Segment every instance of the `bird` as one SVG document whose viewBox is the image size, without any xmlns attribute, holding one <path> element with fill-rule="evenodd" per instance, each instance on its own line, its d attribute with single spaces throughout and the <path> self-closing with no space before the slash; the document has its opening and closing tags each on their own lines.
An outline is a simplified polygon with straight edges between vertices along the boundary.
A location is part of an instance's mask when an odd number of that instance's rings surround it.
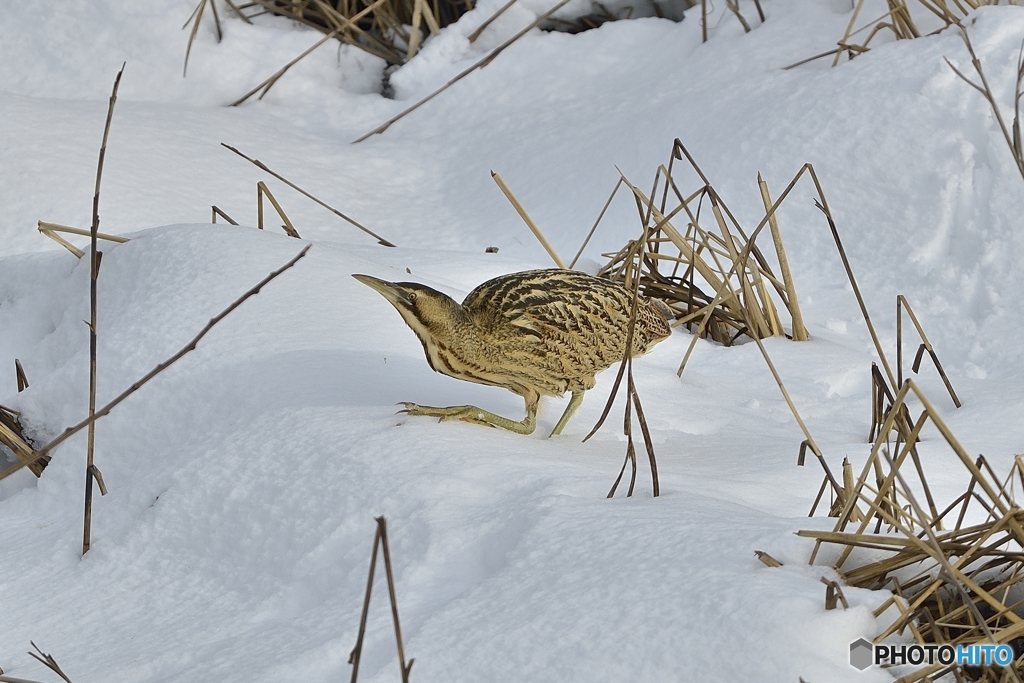
<svg viewBox="0 0 1024 683">
<path fill-rule="evenodd" d="M 525 436 L 534 432 L 540 396 L 559 396 L 571 391 L 571 400 L 550 435 L 559 435 L 582 402 L 584 392 L 594 387 L 597 373 L 624 359 L 633 295 L 622 283 L 567 269 L 541 269 L 510 273 L 488 280 L 471 291 L 461 304 L 442 292 L 416 282 L 390 282 L 360 273 L 352 277 L 386 297 L 421 341 L 427 361 L 432 370 L 462 380 L 505 388 L 525 399 L 526 418 L 518 422 L 472 405 L 436 407 L 405 403 L 402 412 L 499 427 Z M 671 309 L 662 301 L 638 296 L 631 356 L 638 357 L 670 335 Z"/>
</svg>

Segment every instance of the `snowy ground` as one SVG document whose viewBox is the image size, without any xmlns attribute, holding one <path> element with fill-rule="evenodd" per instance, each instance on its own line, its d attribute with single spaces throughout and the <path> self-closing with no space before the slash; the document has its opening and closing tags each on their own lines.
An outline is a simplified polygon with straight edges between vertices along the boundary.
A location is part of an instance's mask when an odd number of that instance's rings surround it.
<svg viewBox="0 0 1024 683">
<path fill-rule="evenodd" d="M 12 677 L 48 677 L 25 653 L 30 639 L 54 655 L 75 682 L 337 680 L 349 674 L 376 515 L 388 517 L 402 623 L 414 681 L 885 681 L 890 675 L 848 666 L 847 644 L 880 629 L 870 613 L 887 595 L 850 589 L 851 610 L 825 611 L 821 579 L 830 569 L 805 565 L 810 545 L 792 532 L 829 523 L 805 518 L 822 476 L 816 463 L 794 466 L 801 434 L 754 345 L 724 348 L 700 341 L 682 379 L 674 374 L 690 338 L 680 330 L 634 366 L 660 460 L 662 496 L 654 500 L 642 474 L 636 498 L 604 499 L 626 447 L 612 418 L 591 442 L 579 443 L 599 414 L 614 374 L 605 372 L 562 437 L 546 439 L 565 402 L 546 398 L 534 436 L 394 415 L 396 401 L 478 405 L 519 419 L 523 401 L 510 393 L 432 374 L 412 333 L 383 298 L 348 276 L 357 272 L 427 283 L 459 298 L 488 277 L 551 263 L 489 177 L 499 171 L 563 256 L 574 254 L 621 170 L 644 187 L 679 136 L 745 224 L 759 220 L 758 171 L 777 193 L 805 161 L 816 166 L 884 345 L 893 348 L 895 294 L 910 298 L 965 405 L 956 411 L 929 368 L 919 380 L 966 447 L 1006 471 L 1024 441 L 1024 310 L 1016 293 L 1024 287 L 1024 186 L 985 101 L 953 75 L 942 58 L 970 67 L 955 33 L 886 45 L 833 70 L 826 59 L 784 72 L 781 67 L 833 47 L 850 18 L 847 0 L 761 0 L 768 17 L 748 34 L 719 6 L 708 43 L 701 45 L 699 19 L 621 21 L 577 35 L 532 32 L 495 60 L 387 131 L 355 146 L 350 142 L 427 94 L 547 9 L 537 0 L 518 5 L 471 46 L 465 37 L 502 3 L 485 0 L 392 77 L 396 100 L 377 95 L 383 64 L 354 50 L 325 47 L 291 71 L 261 103 L 224 107 L 320 37 L 279 20 L 252 27 L 228 18 L 222 44 L 205 25 L 194 46 L 186 80 L 180 74 L 193 0 L 96 0 L 4 10 L 0 23 L 0 403 L 22 411 L 30 435 L 40 444 L 85 415 L 88 385 L 87 266 L 36 232 L 36 220 L 88 227 L 97 151 L 113 76 L 127 62 L 106 159 L 100 229 L 133 239 L 106 247 L 100 281 L 99 400 L 103 404 L 189 340 L 215 314 L 304 245 L 275 231 L 207 224 L 212 203 L 248 225 L 255 224 L 255 182 L 267 181 L 312 249 L 305 258 L 226 319 L 189 355 L 97 424 L 97 460 L 111 493 L 95 502 L 93 550 L 80 558 L 84 436 L 67 441 L 39 481 L 24 471 L 0 483 L 0 665 Z M 872 348 L 827 229 L 806 186 L 787 201 L 780 218 L 812 342 L 769 341 L 766 345 L 832 468 L 866 458 Z M 1005 6 L 979 11 L 970 33 L 1004 107 L 1009 107 L 1024 10 Z M 398 669 L 383 585 L 377 585 L 361 670 L 363 681 L 397 681 Z M 398 245 L 386 249 L 218 145 L 237 145 Z M 623 199 L 614 205 L 584 257 L 592 264 L 636 234 L 635 207 Z M 921 446 L 938 496 L 959 494 L 964 478 L 933 432 Z M 14 357 L 20 358 L 33 386 L 15 394 Z M 767 550 L 786 566 L 769 570 L 752 551 Z"/>
</svg>

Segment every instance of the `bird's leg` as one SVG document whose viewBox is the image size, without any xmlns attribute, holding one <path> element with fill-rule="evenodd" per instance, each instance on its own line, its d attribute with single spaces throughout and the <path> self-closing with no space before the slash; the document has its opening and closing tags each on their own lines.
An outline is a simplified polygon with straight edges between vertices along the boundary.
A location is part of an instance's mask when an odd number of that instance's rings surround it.
<svg viewBox="0 0 1024 683">
<path fill-rule="evenodd" d="M 420 415 L 438 417 L 440 421 L 459 420 L 489 426 L 502 428 L 519 434 L 528 435 L 535 430 L 537 408 L 539 400 L 539 396 L 531 402 L 530 398 L 526 399 L 527 415 L 522 421 L 518 422 L 472 405 L 440 407 L 423 406 L 406 402 L 399 404 L 405 407 L 401 412 L 411 415 Z"/>
<path fill-rule="evenodd" d="M 551 433 L 551 436 L 559 435 L 565 426 L 574 414 L 582 402 L 584 394 L 583 390 L 573 391 L 568 405 Z"/>
</svg>

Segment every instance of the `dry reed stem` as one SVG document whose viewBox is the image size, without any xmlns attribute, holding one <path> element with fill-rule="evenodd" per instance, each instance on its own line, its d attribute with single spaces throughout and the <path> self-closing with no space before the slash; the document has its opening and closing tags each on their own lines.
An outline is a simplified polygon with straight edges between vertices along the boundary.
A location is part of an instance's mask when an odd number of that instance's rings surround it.
<svg viewBox="0 0 1024 683">
<path fill-rule="evenodd" d="M 871 320 L 862 295 L 858 286 L 833 218 L 822 194 L 819 191 L 819 200 L 815 200 L 815 205 L 825 215 L 849 280 L 874 346 L 891 385 L 895 387 L 896 381 Z M 815 184 L 817 180 L 815 176 Z"/>
<path fill-rule="evenodd" d="M 758 550 L 755 550 L 755 556 L 768 567 L 776 568 L 784 565 L 766 552 Z"/>
<path fill-rule="evenodd" d="M 91 231 L 42 221 L 38 221 L 38 231 L 63 246 L 78 258 L 82 258 L 85 254 L 82 250 L 55 234 L 60 232 L 85 236 L 91 236 Z M 118 243 L 124 243 L 130 241 L 130 239 L 119 236 L 102 233 L 97 233 L 97 238 Z"/>
<path fill-rule="evenodd" d="M 31 446 L 27 443 L 19 432 L 14 429 L 17 423 L 8 424 L 4 417 L 5 409 L 0 411 L 0 443 L 9 448 L 21 464 L 16 467 L 29 466 L 33 474 L 38 478 L 41 474 L 43 469 L 48 461 L 37 461 L 34 457 L 34 452 Z"/>
<path fill-rule="evenodd" d="M 960 26 L 959 33 L 970 55 L 972 65 L 981 82 L 980 86 L 972 81 L 954 66 L 948 59 L 944 57 L 945 61 L 958 77 L 982 94 L 989 104 L 1021 175 L 1024 179 L 1024 148 L 1021 144 L 1019 103 L 1024 93 L 1024 42 L 1023 40 L 1017 62 L 1017 75 L 1014 93 L 1014 116 L 1012 126 L 1012 135 L 1006 125 L 999 106 L 988 82 L 981 63 L 975 52 L 968 33 L 964 28 Z"/>
<path fill-rule="evenodd" d="M 509 0 L 504 5 L 486 20 L 468 36 L 469 43 L 474 43 L 488 26 L 514 5 L 517 0 Z"/>
<path fill-rule="evenodd" d="M 569 265 L 569 269 L 573 269 L 576 264 L 604 216 L 607 210 L 622 184 L 623 180 L 621 174 L 615 186 L 605 203 L 595 222 L 580 247 L 578 251 Z"/>
<path fill-rule="evenodd" d="M 491 176 L 509 201 L 556 264 L 561 269 L 568 269 L 564 262 L 559 256 L 553 247 L 516 197 L 498 173 L 491 170 Z"/>
<path fill-rule="evenodd" d="M 31 645 L 36 650 L 35 654 L 31 651 L 27 653 L 55 673 L 67 683 L 72 683 L 70 679 L 61 669 L 52 655 L 44 653 L 34 642 L 30 641 Z"/>
<path fill-rule="evenodd" d="M 234 220 L 217 206 L 213 205 L 211 208 L 211 223 L 216 224 L 218 215 L 225 219 L 229 224 L 237 226 L 240 224 Z"/>
<path fill-rule="evenodd" d="M 356 683 L 364 640 L 375 572 L 378 550 L 382 550 L 391 610 L 395 633 L 402 681 L 408 683 L 410 672 L 415 660 L 411 659 L 406 663 L 397 606 L 397 602 L 385 517 L 375 517 L 377 527 L 374 538 L 367 584 L 358 632 L 357 641 L 348 660 L 352 667 L 351 683 Z"/>
<path fill-rule="evenodd" d="M 97 345 L 98 277 L 102 254 L 98 251 L 99 211 L 99 204 L 102 175 L 108 139 L 117 97 L 117 93 L 125 65 L 123 64 L 115 79 L 109 101 L 107 115 L 99 153 L 96 174 L 90 237 L 90 303 L 89 342 L 89 422 L 87 438 L 87 459 L 85 489 L 82 555 L 89 551 L 91 543 L 91 533 L 93 482 L 99 469 L 94 464 L 96 399 L 97 385 Z M 202 14 L 201 8 L 198 12 L 197 23 Z M 105 495 L 105 486 L 101 486 L 101 493 Z"/>
<path fill-rule="evenodd" d="M 557 4 L 540 16 L 533 22 L 496 48 L 487 55 L 459 74 L 430 94 L 374 129 L 353 141 L 353 144 L 358 143 L 374 135 L 382 133 L 388 129 L 391 125 L 428 102 L 469 74 L 479 68 L 483 68 L 499 55 L 504 50 L 567 4 L 571 0 L 560 0 Z"/>
<path fill-rule="evenodd" d="M 23 391 L 30 386 L 23 367 L 19 359 L 15 358 L 15 364 L 17 389 L 19 393 Z"/>
<path fill-rule="evenodd" d="M 631 478 L 626 497 L 632 496 L 636 479 L 637 470 L 635 449 L 632 431 L 632 409 L 635 407 L 642 432 L 652 477 L 652 497 L 660 496 L 660 485 L 653 443 L 635 386 L 632 371 L 632 344 L 635 331 L 639 298 L 640 277 L 625 286 L 631 286 L 632 297 L 626 338 L 624 344 L 624 356 L 602 413 L 592 429 L 584 438 L 583 442 L 589 440 L 603 424 L 609 414 L 620 387 L 623 375 L 627 375 L 627 394 L 623 422 L 623 431 L 627 438 L 627 449 L 622 467 L 606 497 L 613 497 L 621 480 L 627 463 L 631 463 Z M 637 205 L 644 228 L 643 238 L 640 240 L 638 258 L 642 263 L 647 242 L 650 233 L 649 228 L 653 205 L 648 205 L 646 214 L 643 207 L 638 201 Z M 659 176 L 656 174 L 652 197 L 657 189 Z"/>
<path fill-rule="evenodd" d="M 107 414 L 129 396 L 188 353 L 195 349 L 197 345 L 214 326 L 226 317 L 245 301 L 260 292 L 262 288 L 281 274 L 295 265 L 300 259 L 304 257 L 312 245 L 306 245 L 299 253 L 284 265 L 271 273 L 208 322 L 206 326 L 189 342 L 176 353 L 156 366 L 151 371 L 97 411 L 94 415 L 67 429 L 44 446 L 34 451 L 29 461 L 20 463 L 0 473 L 0 480 L 4 479 L 20 469 L 47 457 L 52 450 L 72 436 Z"/>
<path fill-rule="evenodd" d="M 289 69 L 314 51 L 319 47 L 331 39 L 337 36 L 338 32 L 334 31 L 324 36 L 319 40 L 258 85 L 247 93 L 230 104 L 230 106 L 238 106 L 242 104 L 258 92 L 260 93 L 258 99 L 262 100 L 272 87 Z M 379 3 L 385 0 L 378 0 Z"/>
<path fill-rule="evenodd" d="M 297 231 L 279 203 L 263 181 L 257 182 L 258 206 L 258 229 L 262 230 L 264 228 L 263 217 L 264 212 L 263 207 L 263 200 L 264 196 L 269 200 L 283 222 L 282 226 L 288 236 L 299 239 L 301 239 Z"/>
<path fill-rule="evenodd" d="M 252 163 L 262 170 L 266 172 L 313 201 L 362 231 L 377 239 L 379 244 L 389 247 L 395 247 L 396 245 L 378 235 L 342 212 L 329 205 L 277 173 L 273 171 L 259 160 L 250 157 L 241 152 L 237 149 L 227 144 L 222 142 L 222 146 Z"/>
<path fill-rule="evenodd" d="M 766 213 L 769 217 L 769 225 L 779 262 L 780 270 L 788 297 L 788 303 L 792 318 L 792 337 L 794 341 L 807 341 L 809 336 L 805 327 L 788 260 L 784 247 L 779 226 L 775 213 L 771 211 L 772 202 L 767 184 L 758 173 L 758 183 Z"/>
<path fill-rule="evenodd" d="M 0 673 L 0 683 L 41 683 L 36 681 L 8 676 Z"/>
<path fill-rule="evenodd" d="M 973 462 L 912 379 L 901 388 L 859 480 L 852 486 L 856 499 L 867 506 L 868 514 L 859 513 L 851 495 L 832 532 L 800 532 L 801 536 L 816 538 L 811 561 L 823 542 L 846 546 L 835 565 L 848 584 L 879 589 L 891 582 L 894 591 L 906 604 L 891 600 L 876 610 L 876 616 L 894 603 L 902 615 L 876 638 L 876 643 L 899 630 L 910 628 L 916 640 L 959 644 L 977 642 L 1009 642 L 1024 633 L 1024 620 L 1013 611 L 1023 604 L 1007 604 L 1010 587 L 1024 579 L 1024 513 L 1013 501 L 1008 490 L 1016 471 L 1024 484 L 1024 473 L 1018 459 L 1003 485 L 999 484 L 994 472 L 982 456 Z M 921 487 L 930 498 L 926 478 L 915 456 L 913 442 L 928 419 L 937 427 L 972 476 L 967 491 L 939 514 L 929 498 L 927 511 L 920 505 L 901 468 L 908 456 L 913 460 Z M 885 438 L 912 391 L 926 408 L 894 458 L 889 456 Z M 854 547 L 894 550 L 895 554 L 853 569 L 844 566 Z M 963 528 L 964 513 L 972 497 L 983 505 L 989 521 Z M 886 522 L 898 537 L 864 533 L 871 518 Z M 889 573 L 922 564 L 916 577 L 902 583 Z M 963 504 L 954 529 L 942 531 L 942 521 L 963 500 Z M 843 532 L 846 523 L 861 520 L 855 532 Z M 878 486 L 869 485 L 869 476 L 874 476 Z M 985 497 L 972 492 L 978 485 Z M 936 575 L 928 567 L 939 567 Z M 851 491 L 848 475 L 846 490 Z"/>
<path fill-rule="evenodd" d="M 187 67 L 191 49 L 201 21 L 208 0 L 200 0 L 199 4 L 195 8 L 190 16 L 182 27 L 183 30 L 192 21 L 192 28 L 189 35 L 183 69 L 183 79 L 187 74 Z"/>
<path fill-rule="evenodd" d="M 247 24 L 252 24 L 250 18 L 245 15 L 238 6 L 236 6 L 233 0 L 224 0 L 228 7 L 233 10 L 236 15 Z"/>
<path fill-rule="evenodd" d="M 897 296 L 897 362 L 898 384 L 902 384 L 902 311 L 905 309 L 922 341 L 912 368 L 916 374 L 918 371 L 923 352 L 927 351 L 951 398 L 957 408 L 961 408 L 961 403 L 939 361 L 936 353 L 926 335 L 922 326 L 905 296 L 901 294 Z"/>
</svg>

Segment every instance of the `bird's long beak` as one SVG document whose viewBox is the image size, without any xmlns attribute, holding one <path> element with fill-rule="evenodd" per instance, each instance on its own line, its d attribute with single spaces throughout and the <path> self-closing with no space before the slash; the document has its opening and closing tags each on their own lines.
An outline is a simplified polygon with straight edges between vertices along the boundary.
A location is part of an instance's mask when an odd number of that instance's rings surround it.
<svg viewBox="0 0 1024 683">
<path fill-rule="evenodd" d="M 409 308 L 412 304 L 408 298 L 406 290 L 401 286 L 370 276 L 362 274 L 353 274 L 352 277 L 380 293 L 394 305 L 402 305 Z"/>
</svg>

